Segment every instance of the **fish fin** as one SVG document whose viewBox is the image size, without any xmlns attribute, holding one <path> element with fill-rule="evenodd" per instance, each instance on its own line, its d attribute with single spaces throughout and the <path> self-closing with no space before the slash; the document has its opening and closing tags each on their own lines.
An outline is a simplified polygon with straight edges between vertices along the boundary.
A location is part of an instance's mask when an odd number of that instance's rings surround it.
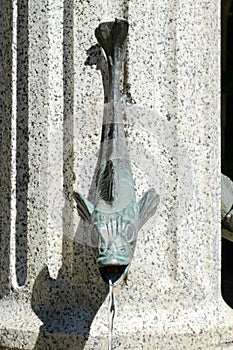
<svg viewBox="0 0 233 350">
<path fill-rule="evenodd" d="M 151 188 L 151 189 L 147 191 L 144 195 L 137 203 L 138 210 L 139 212 L 138 225 L 138 229 L 139 229 L 145 224 L 148 219 L 154 215 L 156 210 L 159 203 L 159 196 L 156 192 L 155 189 Z"/>
<path fill-rule="evenodd" d="M 94 209 L 94 208 L 93 204 L 83 197 L 81 193 L 78 191 L 74 191 L 73 193 L 75 200 L 77 204 L 77 208 L 79 216 L 85 221 L 89 223 L 90 223 L 91 219 L 91 215 Z"/>
<path fill-rule="evenodd" d="M 114 165 L 112 161 L 113 160 L 108 160 L 100 169 L 97 180 L 98 194 L 99 197 L 105 201 L 105 202 L 110 203 L 114 200 Z"/>
<path fill-rule="evenodd" d="M 95 35 L 99 43 L 103 48 L 106 54 L 106 56 L 111 66 L 112 64 L 113 66 L 114 52 L 114 51 L 116 47 L 120 48 L 124 46 L 125 42 L 128 32 L 128 25 L 129 27 L 127 20 L 120 18 L 115 20 L 115 22 L 106 22 L 100 23 L 99 27 L 95 30 Z"/>
<path fill-rule="evenodd" d="M 113 53 L 112 42 L 112 30 L 114 23 L 115 22 L 103 22 L 105 23 L 100 23 L 99 27 L 95 29 L 95 35 L 99 43 L 103 48 L 105 52 L 107 57 L 111 57 Z"/>
</svg>

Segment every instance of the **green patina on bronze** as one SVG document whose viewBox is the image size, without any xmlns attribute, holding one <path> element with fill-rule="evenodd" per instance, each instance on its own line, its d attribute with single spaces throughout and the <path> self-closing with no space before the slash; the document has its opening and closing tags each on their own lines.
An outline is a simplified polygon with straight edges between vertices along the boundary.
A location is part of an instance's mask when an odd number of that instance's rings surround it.
<svg viewBox="0 0 233 350">
<path fill-rule="evenodd" d="M 113 22 L 109 22 L 101 23 L 95 32 L 96 37 L 98 41 L 105 53 L 108 65 L 108 72 L 109 76 L 108 83 L 108 91 L 104 107 L 104 112 L 102 130 L 100 156 L 100 165 L 96 182 L 96 200 L 94 205 L 84 198 L 80 192 L 76 191 L 74 193 L 78 211 L 80 217 L 90 224 L 93 228 L 92 233 L 97 238 L 98 244 L 98 257 L 97 261 L 102 276 L 107 283 L 110 280 L 115 284 L 119 283 L 126 275 L 134 253 L 138 232 L 143 225 L 155 212 L 160 198 L 154 189 L 149 189 L 137 203 L 135 197 L 134 184 L 124 131 L 120 91 L 120 80 L 125 50 L 125 46 L 128 29 L 128 22 L 124 19 L 117 19 Z"/>
</svg>

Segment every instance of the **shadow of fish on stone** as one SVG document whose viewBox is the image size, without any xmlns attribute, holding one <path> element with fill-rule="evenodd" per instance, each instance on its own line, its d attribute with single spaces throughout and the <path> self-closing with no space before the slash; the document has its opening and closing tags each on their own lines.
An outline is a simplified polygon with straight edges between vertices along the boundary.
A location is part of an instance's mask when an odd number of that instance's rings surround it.
<svg viewBox="0 0 233 350">
<path fill-rule="evenodd" d="M 108 66 L 108 92 L 105 100 L 103 118 L 100 152 L 100 159 L 96 182 L 96 199 L 94 205 L 85 199 L 79 191 L 74 191 L 74 196 L 77 204 L 77 208 L 79 216 L 92 227 L 92 234 L 96 237 L 98 244 L 98 255 L 97 262 L 101 275 L 106 283 L 118 284 L 124 279 L 128 271 L 135 249 L 138 232 L 144 224 L 155 212 L 159 202 L 159 197 L 154 189 L 149 189 L 140 200 L 136 202 L 133 179 L 130 162 L 124 130 L 123 117 L 120 92 L 120 80 L 125 50 L 125 44 L 128 31 L 128 22 L 124 19 L 116 19 L 115 22 L 107 22 L 101 23 L 94 33 L 105 54 Z"/>
</svg>

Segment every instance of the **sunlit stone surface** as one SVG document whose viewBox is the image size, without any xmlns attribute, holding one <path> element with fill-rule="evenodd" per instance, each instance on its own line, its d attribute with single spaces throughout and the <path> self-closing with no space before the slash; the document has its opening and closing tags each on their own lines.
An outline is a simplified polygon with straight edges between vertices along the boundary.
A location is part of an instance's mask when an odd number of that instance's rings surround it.
<svg viewBox="0 0 233 350">
<path fill-rule="evenodd" d="M 220 289 L 221 258 L 220 253 L 220 112 L 219 100 L 220 84 L 220 57 L 219 2 L 215 0 L 199 1 L 104 1 L 40 0 L 30 1 L 2 0 L 0 17 L 0 75 L 1 141 L 0 145 L 1 211 L 0 276 L 0 349 L 104 350 L 108 344 L 108 288 L 101 278 L 95 263 L 96 256 L 89 229 L 79 220 L 72 195 L 76 187 L 90 200 L 94 199 L 95 171 L 98 156 L 103 108 L 102 57 L 93 32 L 100 22 L 123 16 L 128 19 L 130 26 L 123 80 L 123 99 L 125 107 L 125 127 L 136 192 L 138 198 L 152 186 L 160 193 L 160 204 L 156 214 L 140 231 L 138 241 L 127 284 L 115 291 L 116 314 L 114 320 L 113 349 L 185 350 L 190 349 L 233 349 L 233 312 L 222 300 Z"/>
</svg>

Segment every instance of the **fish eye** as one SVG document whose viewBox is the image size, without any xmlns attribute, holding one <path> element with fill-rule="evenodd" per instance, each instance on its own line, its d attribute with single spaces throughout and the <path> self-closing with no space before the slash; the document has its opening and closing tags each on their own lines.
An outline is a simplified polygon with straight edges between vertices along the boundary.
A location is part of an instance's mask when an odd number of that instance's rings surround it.
<svg viewBox="0 0 233 350">
<path fill-rule="evenodd" d="M 133 224 L 132 223 L 128 223 L 125 228 L 124 232 L 124 236 L 128 242 L 133 242 L 131 241 L 135 240 L 135 229 Z"/>
</svg>

